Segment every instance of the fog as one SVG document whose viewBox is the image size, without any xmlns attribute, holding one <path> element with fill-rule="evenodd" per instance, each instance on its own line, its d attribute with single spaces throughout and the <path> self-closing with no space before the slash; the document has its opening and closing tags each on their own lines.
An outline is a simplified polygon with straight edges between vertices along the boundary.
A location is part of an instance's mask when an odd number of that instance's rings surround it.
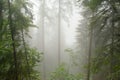
<svg viewBox="0 0 120 80">
<path fill-rule="evenodd" d="M 78 27 L 80 19 L 81 21 L 82 19 L 82 17 L 79 12 L 82 10 L 77 8 L 80 8 L 78 7 L 77 7 L 74 0 L 61 0 L 61 3 L 59 7 L 59 0 L 58 1 L 54 0 L 48 1 L 50 0 L 44 0 L 44 2 L 41 0 L 42 1 L 35 0 L 37 1 L 32 1 L 34 4 L 33 13 L 34 11 L 34 24 L 37 25 L 37 28 L 31 28 L 30 30 L 30 34 L 32 37 L 33 38 L 29 40 L 30 44 L 31 45 L 44 53 L 43 58 L 44 56 L 42 63 L 40 63 L 40 65 L 37 69 L 41 72 L 42 76 L 43 79 L 46 80 L 50 77 L 50 73 L 54 71 L 60 64 L 65 63 L 69 68 L 70 73 L 76 73 L 85 71 L 83 68 L 84 64 L 82 64 L 85 58 L 86 58 L 84 54 L 82 55 L 76 52 L 77 51 L 76 48 L 78 45 L 77 46 L 76 35 L 77 35 L 76 28 Z M 73 66 L 72 60 L 70 54 L 64 50 L 71 49 L 74 51 L 74 56 L 79 56 L 75 61 L 80 64 L 77 66 Z M 83 59 L 78 59 L 81 57 Z M 59 9 L 60 6 L 60 11 Z M 81 65 L 81 69 L 80 67 Z"/>
<path fill-rule="evenodd" d="M 120 30 L 120 0 L 0 0 L 0 80 L 120 80 Z"/>
</svg>

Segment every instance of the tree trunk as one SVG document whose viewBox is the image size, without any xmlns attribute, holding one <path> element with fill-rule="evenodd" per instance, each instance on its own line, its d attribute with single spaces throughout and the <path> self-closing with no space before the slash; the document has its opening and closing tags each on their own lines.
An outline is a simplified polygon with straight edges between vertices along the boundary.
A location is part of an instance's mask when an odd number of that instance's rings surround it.
<svg viewBox="0 0 120 80">
<path fill-rule="evenodd" d="M 0 34 L 2 34 L 3 28 L 2 29 L 3 23 L 3 12 L 2 14 L 3 6 L 3 0 L 1 0 L 0 3 Z M 0 40 L 2 40 L 2 35 L 0 35 Z"/>
<path fill-rule="evenodd" d="M 112 76 L 114 72 L 114 65 L 115 67 L 114 61 L 115 57 L 114 56 L 114 31 L 115 33 L 114 28 L 114 24 L 115 26 L 114 21 L 114 14 L 116 11 L 114 7 L 114 2 L 110 1 L 112 11 L 112 15 L 111 26 L 111 44 L 110 57 L 110 74 L 111 80 L 114 80 L 113 76 Z"/>
<path fill-rule="evenodd" d="M 45 36 L 44 38 L 45 34 L 44 36 L 45 31 L 44 33 L 45 29 L 45 18 L 44 20 L 45 16 L 45 0 L 41 0 L 43 1 L 42 6 L 42 43 L 43 53 L 45 53 L 45 43 L 44 40 L 45 42 Z M 43 79 L 46 80 L 46 71 L 45 60 L 43 60 L 43 70 L 44 74 L 43 75 Z M 45 58 L 45 54 L 44 55 L 43 57 Z"/>
<path fill-rule="evenodd" d="M 87 76 L 87 80 L 90 80 L 91 68 L 91 57 L 92 47 L 92 43 L 93 33 L 93 29 L 91 27 L 90 31 L 90 35 L 89 46 L 88 59 L 88 67 Z"/>
<path fill-rule="evenodd" d="M 10 0 L 8 0 L 8 2 L 9 14 L 8 18 L 10 30 L 11 30 L 11 35 L 12 43 L 13 51 L 14 65 L 15 66 L 14 79 L 12 80 L 18 80 L 18 76 L 17 63 L 17 56 L 15 42 L 15 37 L 14 32 L 15 30 L 13 26 L 12 19 L 11 5 Z M 12 75 L 12 74 L 11 73 L 11 75 Z"/>
<path fill-rule="evenodd" d="M 61 0 L 59 0 L 59 6 L 58 19 L 58 63 L 60 66 L 61 58 Z"/>
<path fill-rule="evenodd" d="M 26 54 L 28 54 L 26 46 L 26 43 L 24 37 L 23 26 L 21 30 L 22 35 L 22 39 L 24 48 L 25 56 L 27 67 L 27 74 L 28 72 L 27 76 L 27 80 L 31 80 L 30 75 L 30 66 L 28 60 L 28 55 Z"/>
</svg>

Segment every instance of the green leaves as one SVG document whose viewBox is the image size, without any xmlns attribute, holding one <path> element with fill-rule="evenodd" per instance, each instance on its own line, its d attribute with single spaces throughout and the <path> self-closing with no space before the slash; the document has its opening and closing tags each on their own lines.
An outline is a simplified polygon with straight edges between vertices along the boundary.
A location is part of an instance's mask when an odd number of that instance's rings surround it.
<svg viewBox="0 0 120 80">
<path fill-rule="evenodd" d="M 63 64 L 59 65 L 59 66 L 55 71 L 54 73 L 53 71 L 50 77 L 50 80 L 83 80 L 83 74 L 82 76 L 79 72 L 78 74 L 73 74 L 69 73 L 69 72 L 66 68 L 65 64 Z"/>
<path fill-rule="evenodd" d="M 29 27 L 34 26 L 32 20 L 32 14 L 29 2 L 26 0 L 12 0 L 10 1 L 10 5 L 8 5 L 8 0 L 1 0 L 0 3 L 0 38 L 0 80 L 16 80 L 15 78 L 16 75 L 18 78 L 17 80 L 34 80 L 38 80 L 40 79 L 39 72 L 34 69 L 34 68 L 40 60 L 41 56 L 42 57 L 41 53 L 36 50 L 37 49 L 30 48 L 28 44 L 26 42 L 24 38 L 25 35 L 28 35 L 28 31 Z M 13 55 L 14 49 L 15 47 L 16 59 L 15 61 L 15 56 Z M 14 47 L 13 49 L 13 45 L 14 43 Z M 17 75 L 16 73 L 17 70 Z M 13 39 L 14 37 L 14 41 Z M 15 64 L 16 61 L 16 65 Z M 15 66 L 17 65 L 17 67 Z"/>
<path fill-rule="evenodd" d="M 93 11 L 97 9 L 98 9 L 98 8 L 104 0 L 83 0 L 83 3 L 85 7 L 87 7 Z"/>
<path fill-rule="evenodd" d="M 102 2 L 104 0 L 90 0 L 88 4 L 88 5 L 90 8 L 90 9 L 94 11 L 96 9 L 97 9 Z"/>
<path fill-rule="evenodd" d="M 86 15 L 90 17 L 89 22 L 89 28 L 92 29 L 93 29 L 93 41 L 92 41 L 94 46 L 92 50 L 94 56 L 91 57 L 94 57 L 91 62 L 91 70 L 93 71 L 94 75 L 98 73 L 108 73 L 103 76 L 107 79 L 109 76 L 109 79 L 118 80 L 120 79 L 120 77 L 117 76 L 120 75 L 119 71 L 120 71 L 120 54 L 120 38 L 119 34 L 120 26 L 120 19 L 119 17 L 120 13 L 120 9 L 119 4 L 120 6 L 120 1 L 118 0 L 85 0 L 83 1 L 84 7 L 87 7 L 87 10 L 91 10 L 91 11 L 90 15 Z M 109 72 L 110 74 L 110 75 L 108 74 Z"/>
</svg>

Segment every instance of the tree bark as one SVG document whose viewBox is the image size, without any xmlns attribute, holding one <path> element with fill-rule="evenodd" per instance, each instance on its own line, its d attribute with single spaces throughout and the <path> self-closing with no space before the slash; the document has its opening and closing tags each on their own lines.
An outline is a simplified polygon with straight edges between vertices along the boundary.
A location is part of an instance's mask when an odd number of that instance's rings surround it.
<svg viewBox="0 0 120 80">
<path fill-rule="evenodd" d="M 45 34 L 44 35 L 45 31 L 45 18 L 44 20 L 45 16 L 45 1 L 47 0 L 41 0 L 43 1 L 42 4 L 42 16 L 41 20 L 42 22 L 42 43 L 43 53 L 45 53 L 45 40 L 45 36 L 44 38 Z M 43 79 L 46 80 L 46 70 L 45 61 L 44 59 L 43 62 L 43 70 L 44 74 L 43 75 Z M 43 58 L 44 57 L 45 60 L 45 54 L 44 54 Z"/>
<path fill-rule="evenodd" d="M 27 52 L 26 43 L 24 37 L 23 27 L 21 30 L 22 34 L 22 38 L 24 49 L 25 53 L 25 57 L 27 66 L 28 75 L 27 73 L 27 80 L 31 80 L 30 75 L 30 66 L 28 61 L 28 57 L 27 53 L 29 52 Z"/>
<path fill-rule="evenodd" d="M 61 60 L 61 0 L 59 0 L 59 6 L 58 19 L 58 63 L 60 66 Z"/>
<path fill-rule="evenodd" d="M 89 46 L 88 59 L 88 67 L 87 76 L 87 80 L 90 80 L 91 68 L 91 58 L 92 46 L 92 41 L 93 33 L 93 29 L 91 27 L 90 31 L 90 35 Z"/>
<path fill-rule="evenodd" d="M 12 45 L 13 51 L 13 55 L 14 61 L 15 71 L 14 75 L 15 75 L 13 80 L 18 80 L 18 76 L 17 63 L 17 55 L 15 43 L 15 37 L 14 32 L 15 30 L 13 26 L 12 18 L 11 5 L 10 0 L 8 0 L 8 2 L 9 14 L 8 18 L 10 30 L 11 32 Z M 12 75 L 12 74 L 11 73 L 11 75 Z"/>
<path fill-rule="evenodd" d="M 3 23 L 3 11 L 2 13 L 3 7 L 3 0 L 1 0 L 0 3 L 0 34 L 2 34 L 3 28 L 2 29 Z M 2 40 L 2 35 L 0 35 L 0 40 Z"/>
</svg>

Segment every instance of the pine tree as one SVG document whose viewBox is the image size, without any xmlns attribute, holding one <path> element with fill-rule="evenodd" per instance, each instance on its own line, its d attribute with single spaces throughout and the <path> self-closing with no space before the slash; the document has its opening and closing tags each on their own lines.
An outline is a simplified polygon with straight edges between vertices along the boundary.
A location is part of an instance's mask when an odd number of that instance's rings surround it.
<svg viewBox="0 0 120 80">
<path fill-rule="evenodd" d="M 15 1 L 7 0 L 1 0 L 0 3 L 1 12 L 0 17 L 1 15 L 0 24 L 1 22 L 0 29 L 1 29 L 0 34 L 1 35 L 0 42 L 0 70 L 1 68 L 0 75 L 1 73 L 0 78 L 2 80 L 24 80 L 22 79 L 31 80 L 39 80 L 39 73 L 34 69 L 33 69 L 36 65 L 37 62 L 39 62 L 40 54 L 36 49 L 30 48 L 28 44 L 27 44 L 25 40 L 25 36 L 28 36 L 28 30 L 30 26 L 33 26 L 32 19 L 32 13 L 30 11 L 31 4 L 29 4 L 27 0 L 13 0 Z"/>
</svg>

